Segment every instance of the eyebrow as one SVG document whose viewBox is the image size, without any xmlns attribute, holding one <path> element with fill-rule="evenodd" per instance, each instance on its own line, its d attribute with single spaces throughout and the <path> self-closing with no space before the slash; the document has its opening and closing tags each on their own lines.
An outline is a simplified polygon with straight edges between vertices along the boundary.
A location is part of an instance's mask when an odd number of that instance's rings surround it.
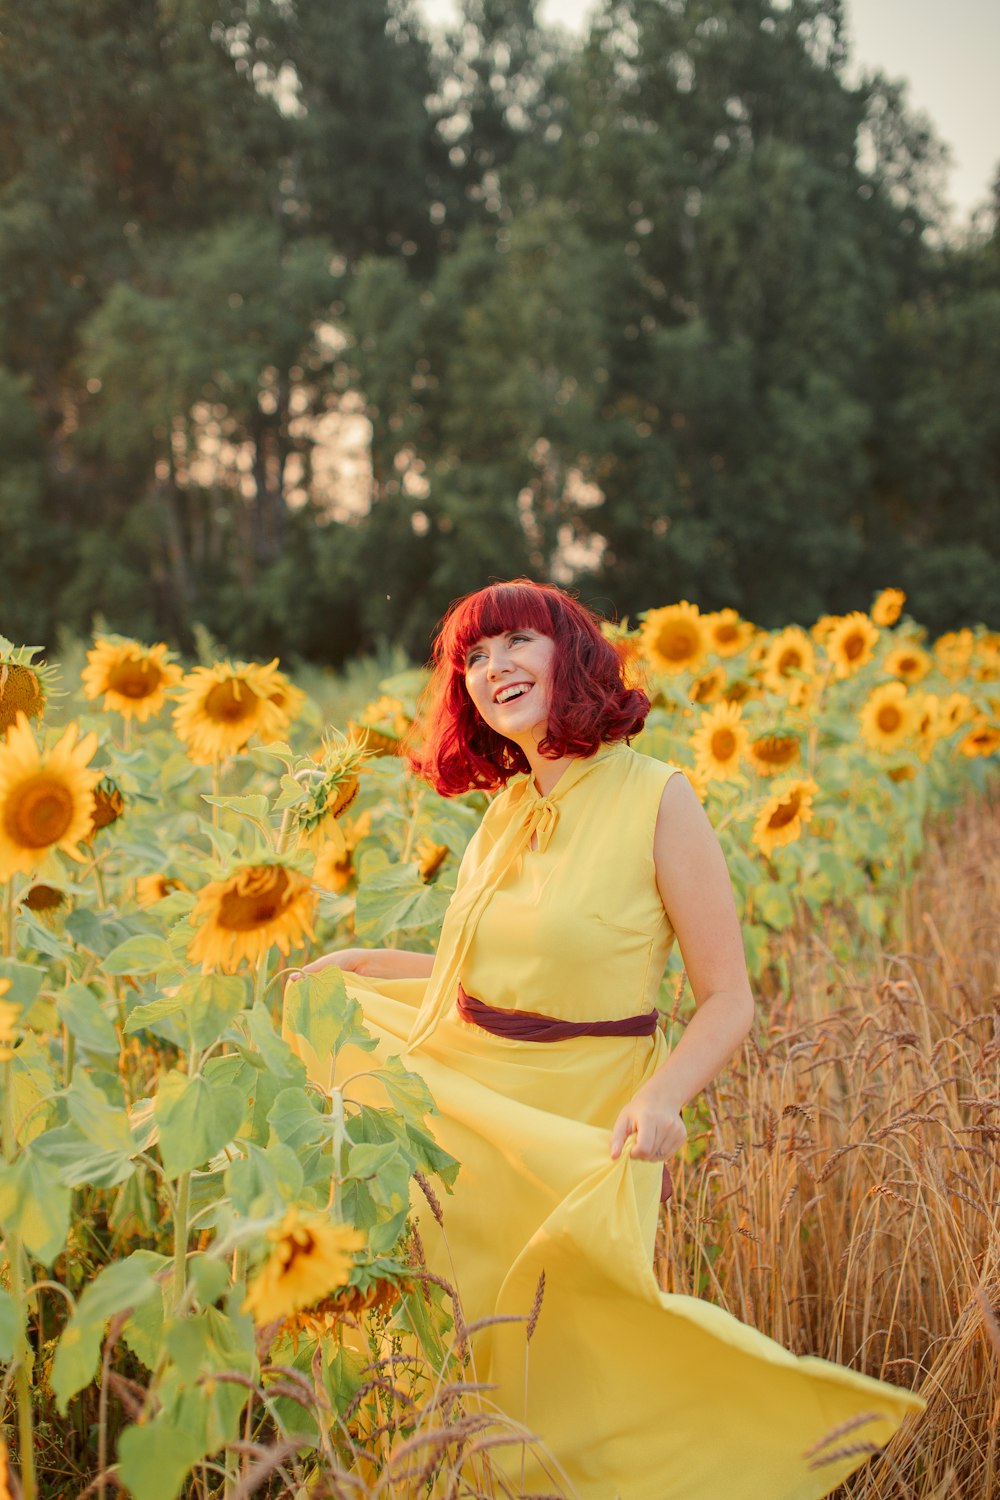
<svg viewBox="0 0 1000 1500">
<path fill-rule="evenodd" d="M 463 659 L 467 662 L 471 654 L 482 645 L 489 637 L 483 636 L 471 643 L 465 650 Z M 508 637 L 514 634 L 521 633 L 534 633 L 532 627 L 528 626 L 516 626 L 504 631 L 496 633 Z"/>
</svg>

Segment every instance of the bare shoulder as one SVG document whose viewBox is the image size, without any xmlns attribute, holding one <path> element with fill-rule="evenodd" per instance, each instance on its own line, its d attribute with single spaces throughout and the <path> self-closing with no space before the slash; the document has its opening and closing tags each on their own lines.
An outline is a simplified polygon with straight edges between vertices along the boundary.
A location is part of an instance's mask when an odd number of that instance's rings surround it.
<svg viewBox="0 0 1000 1500">
<path fill-rule="evenodd" d="M 692 899 L 731 898 L 728 872 L 720 843 L 709 819 L 692 785 L 682 773 L 669 778 L 662 790 L 654 834 L 654 857 L 657 881 L 668 909 L 682 905 L 686 908 Z"/>
</svg>

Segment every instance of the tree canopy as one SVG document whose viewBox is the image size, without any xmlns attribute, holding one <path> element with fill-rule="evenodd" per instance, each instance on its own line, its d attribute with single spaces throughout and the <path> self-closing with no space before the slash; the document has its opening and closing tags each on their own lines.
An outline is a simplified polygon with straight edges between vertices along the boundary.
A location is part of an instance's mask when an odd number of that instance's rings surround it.
<svg viewBox="0 0 1000 1500">
<path fill-rule="evenodd" d="M 864 606 L 882 584 L 903 586 L 932 629 L 1000 619 L 1000 188 L 975 227 L 957 234 L 941 210 L 942 148 L 897 83 L 875 74 L 850 83 L 842 0 L 609 0 L 577 40 L 541 27 L 533 0 L 469 0 L 450 35 L 432 36 L 409 0 L 36 0 L 29 8 L 3 1 L 0 100 L 0 549 L 5 559 L 4 634 L 48 643 L 59 625 L 86 632 L 97 614 L 119 631 L 188 645 L 199 622 L 239 653 L 297 654 L 332 662 L 389 637 L 421 657 L 444 607 L 462 591 L 521 573 L 571 584 L 605 611 L 627 616 L 683 596 L 711 609 L 731 604 L 764 626 Z"/>
</svg>

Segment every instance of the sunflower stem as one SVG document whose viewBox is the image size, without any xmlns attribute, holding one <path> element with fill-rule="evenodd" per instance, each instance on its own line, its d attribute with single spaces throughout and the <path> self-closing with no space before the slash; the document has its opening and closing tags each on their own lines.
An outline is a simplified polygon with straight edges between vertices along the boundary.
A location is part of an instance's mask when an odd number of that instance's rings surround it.
<svg viewBox="0 0 1000 1500">
<path fill-rule="evenodd" d="M 221 762 L 217 757 L 212 763 L 212 798 L 218 799 L 221 794 Z M 216 801 L 213 801 L 211 808 L 211 818 L 213 830 L 218 828 L 219 809 Z"/>
<path fill-rule="evenodd" d="M 333 1191 L 332 1204 L 334 1215 L 339 1219 L 341 1215 L 341 1185 L 343 1162 L 343 1148 L 346 1135 L 344 1097 L 342 1089 L 334 1088 L 330 1095 L 333 1124 L 332 1139 L 333 1161 L 332 1187 Z"/>
<path fill-rule="evenodd" d="M 23 1500 L 37 1500 L 38 1491 L 35 1471 L 30 1369 L 30 1347 L 27 1335 L 27 1309 L 22 1242 L 19 1234 L 9 1231 L 5 1237 L 9 1292 L 15 1307 L 18 1325 L 14 1351 L 14 1381 L 17 1410 Z M 9 1060 L 0 1065 L 5 1105 L 3 1125 L 3 1160 L 12 1161 L 17 1149 L 15 1103 Z"/>
<path fill-rule="evenodd" d="M 64 1087 L 68 1089 L 72 1082 L 75 1060 L 75 1037 L 64 1024 L 63 1029 L 64 1055 Z"/>
<path fill-rule="evenodd" d="M 7 882 L 5 894 L 4 941 L 4 957 L 15 958 L 15 930 L 16 918 L 15 881 L 13 875 Z"/>
<path fill-rule="evenodd" d="M 185 1172 L 178 1178 L 174 1224 L 174 1255 L 173 1300 L 175 1310 L 179 1307 L 184 1295 L 186 1284 L 186 1271 L 189 1203 L 190 1199 L 190 1172 Z"/>
</svg>

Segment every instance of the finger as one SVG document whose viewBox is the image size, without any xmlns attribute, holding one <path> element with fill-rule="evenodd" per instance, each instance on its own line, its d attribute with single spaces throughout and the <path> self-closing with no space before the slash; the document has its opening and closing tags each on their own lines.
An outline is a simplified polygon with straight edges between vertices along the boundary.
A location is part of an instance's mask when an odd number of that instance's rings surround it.
<svg viewBox="0 0 1000 1500">
<path fill-rule="evenodd" d="M 639 1121 L 636 1140 L 633 1150 L 633 1156 L 643 1160 L 653 1160 L 656 1154 L 657 1134 L 655 1124 L 648 1119 Z"/>
<path fill-rule="evenodd" d="M 610 1140 L 610 1155 L 613 1160 L 617 1160 L 620 1155 L 625 1139 L 636 1129 L 630 1111 L 626 1110 L 621 1112 L 613 1128 Z"/>
</svg>

